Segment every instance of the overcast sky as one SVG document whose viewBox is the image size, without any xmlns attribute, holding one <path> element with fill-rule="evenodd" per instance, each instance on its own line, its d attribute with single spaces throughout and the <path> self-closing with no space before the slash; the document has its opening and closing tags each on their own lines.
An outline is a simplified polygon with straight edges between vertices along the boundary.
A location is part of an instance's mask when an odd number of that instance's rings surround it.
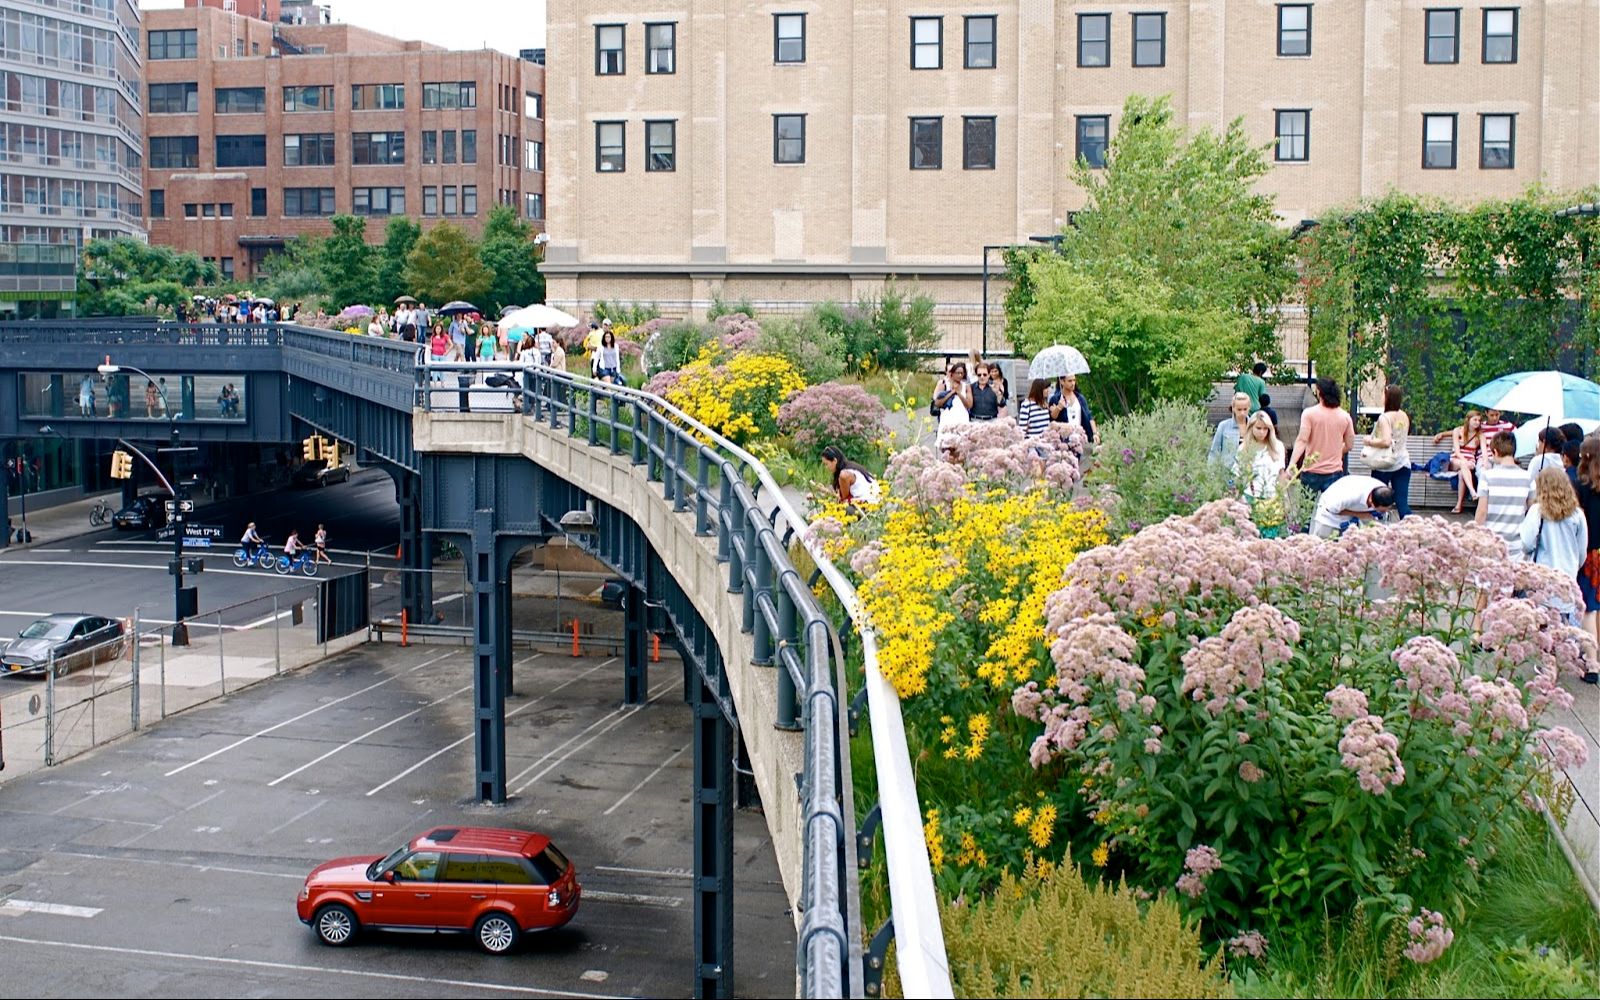
<svg viewBox="0 0 1600 1000">
<path fill-rule="evenodd" d="M 541 0 L 450 0 L 440 3 L 420 0 L 329 0 L 335 22 L 348 23 L 404 39 L 419 39 L 454 49 L 477 49 L 489 46 L 515 56 L 520 49 L 542 47 L 545 43 L 545 1 Z M 141 0 L 144 9 L 183 7 L 183 0 Z"/>
</svg>

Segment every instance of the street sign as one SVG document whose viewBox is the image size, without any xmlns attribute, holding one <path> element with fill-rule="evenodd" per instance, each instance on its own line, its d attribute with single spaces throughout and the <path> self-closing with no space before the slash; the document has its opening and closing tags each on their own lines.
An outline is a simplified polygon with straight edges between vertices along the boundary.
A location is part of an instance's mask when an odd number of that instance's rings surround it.
<svg viewBox="0 0 1600 1000">
<path fill-rule="evenodd" d="M 195 511 L 194 501 L 190 499 L 182 499 L 180 500 L 168 499 L 164 501 L 164 509 L 169 515 L 175 512 L 179 511 L 187 513 Z"/>
<path fill-rule="evenodd" d="M 219 525 L 208 525 L 189 523 L 183 523 L 183 544 L 187 547 L 211 547 L 214 541 L 223 537 L 224 527 Z M 158 538 L 162 540 L 171 540 L 177 532 L 177 527 L 169 527 L 158 530 Z"/>
</svg>

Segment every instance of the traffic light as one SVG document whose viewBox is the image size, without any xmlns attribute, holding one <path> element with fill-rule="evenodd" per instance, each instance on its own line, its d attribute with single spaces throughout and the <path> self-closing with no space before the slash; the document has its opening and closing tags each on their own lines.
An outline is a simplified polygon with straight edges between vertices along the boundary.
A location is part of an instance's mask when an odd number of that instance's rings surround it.
<svg viewBox="0 0 1600 1000">
<path fill-rule="evenodd" d="M 110 474 L 111 478 L 123 480 L 131 479 L 133 475 L 132 462 L 132 457 L 127 451 L 117 450 L 113 452 Z"/>
<path fill-rule="evenodd" d="M 327 468 L 334 468 L 338 466 L 340 461 L 340 446 L 337 440 L 324 441 L 323 455 L 327 460 Z"/>
<path fill-rule="evenodd" d="M 320 457 L 320 438 L 314 435 L 303 440 L 303 459 L 308 462 L 313 461 Z"/>
</svg>

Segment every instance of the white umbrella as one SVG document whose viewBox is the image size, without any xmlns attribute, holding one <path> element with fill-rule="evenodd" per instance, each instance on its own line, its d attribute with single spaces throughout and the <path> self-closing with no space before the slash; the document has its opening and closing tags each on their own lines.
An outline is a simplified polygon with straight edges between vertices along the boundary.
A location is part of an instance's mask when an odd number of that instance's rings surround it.
<svg viewBox="0 0 1600 1000">
<path fill-rule="evenodd" d="M 1581 427 L 1586 435 L 1600 426 L 1600 420 L 1583 418 L 1558 419 L 1551 417 L 1541 417 L 1526 422 L 1519 426 L 1514 433 L 1516 440 L 1516 457 L 1520 458 L 1533 455 L 1536 451 L 1536 442 L 1541 432 L 1548 426 L 1552 427 L 1567 423 L 1575 423 Z"/>
<path fill-rule="evenodd" d="M 1492 381 L 1461 398 L 1463 403 L 1488 409 L 1550 417 L 1557 425 L 1576 418 L 1600 420 L 1600 385 L 1562 371 L 1529 371 L 1506 375 Z"/>
<path fill-rule="evenodd" d="M 510 312 L 498 321 L 499 328 L 505 332 L 517 327 L 538 330 L 552 327 L 571 328 L 578 324 L 578 320 L 566 312 L 544 304 L 535 304 Z"/>
<path fill-rule="evenodd" d="M 1090 370 L 1089 365 L 1080 351 L 1074 347 L 1063 345 L 1054 345 L 1039 352 L 1030 363 L 1028 375 L 1030 379 L 1050 379 L 1066 375 L 1087 374 Z"/>
</svg>

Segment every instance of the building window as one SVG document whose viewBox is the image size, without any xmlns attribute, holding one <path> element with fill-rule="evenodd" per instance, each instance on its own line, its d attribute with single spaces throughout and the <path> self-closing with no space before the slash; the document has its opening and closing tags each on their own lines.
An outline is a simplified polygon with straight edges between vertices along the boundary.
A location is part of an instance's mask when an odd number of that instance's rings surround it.
<svg viewBox="0 0 1600 1000">
<path fill-rule="evenodd" d="M 596 25 L 596 75 L 624 75 L 624 65 L 625 25 Z"/>
<path fill-rule="evenodd" d="M 1309 110 L 1277 110 L 1275 132 L 1276 141 L 1275 159 L 1280 162 L 1306 162 L 1309 158 Z"/>
<path fill-rule="evenodd" d="M 251 201 L 250 216 L 255 217 L 265 217 L 267 213 L 267 189 L 263 187 L 251 188 Z"/>
<path fill-rule="evenodd" d="M 466 185 L 461 187 L 461 215 L 474 216 L 478 213 L 477 196 L 477 187 L 473 185 Z"/>
<path fill-rule="evenodd" d="M 266 166 L 266 138 L 264 134 L 251 135 L 216 135 L 215 150 L 216 154 L 215 163 L 218 168 Z"/>
<path fill-rule="evenodd" d="M 1486 8 L 1483 12 L 1483 63 L 1517 63 L 1518 10 L 1514 8 Z"/>
<path fill-rule="evenodd" d="M 532 92 L 524 92 L 524 116 L 531 119 L 542 119 L 542 95 Z"/>
<path fill-rule="evenodd" d="M 1310 4 L 1279 4 L 1278 9 L 1278 34 L 1277 55 L 1282 56 L 1309 56 L 1311 52 L 1311 22 L 1312 8 Z"/>
<path fill-rule="evenodd" d="M 359 165 L 403 164 L 405 160 L 404 132 L 360 132 L 352 134 L 352 163 Z"/>
<path fill-rule="evenodd" d="M 184 217 L 187 219 L 194 219 L 198 218 L 198 203 L 184 203 Z"/>
<path fill-rule="evenodd" d="M 221 257 L 219 261 L 220 275 L 223 282 L 232 282 L 235 278 L 235 258 L 231 257 Z"/>
<path fill-rule="evenodd" d="M 1457 114 L 1430 114 L 1424 116 L 1424 136 L 1423 169 L 1456 169 L 1456 136 Z"/>
<path fill-rule="evenodd" d="M 1459 62 L 1459 33 L 1460 9 L 1430 9 L 1425 12 L 1426 22 L 1426 40 L 1425 63 L 1451 64 Z"/>
<path fill-rule="evenodd" d="M 1515 165 L 1515 114 L 1485 114 L 1480 117 L 1480 168 L 1488 170 L 1513 169 Z"/>
<path fill-rule="evenodd" d="M 439 214 L 438 188 L 434 186 L 423 186 L 422 191 L 422 211 L 424 216 L 434 216 Z"/>
<path fill-rule="evenodd" d="M 537 220 L 544 219 L 543 195 L 539 193 L 529 192 L 524 195 L 525 201 L 525 213 L 527 218 Z"/>
<path fill-rule="evenodd" d="M 1133 66 L 1138 67 L 1159 67 L 1165 65 L 1165 13 L 1136 13 L 1132 15 L 1133 21 Z"/>
<path fill-rule="evenodd" d="M 1078 14 L 1078 66 L 1088 68 L 1109 67 L 1111 17 L 1110 13 Z"/>
<path fill-rule="evenodd" d="M 774 62 L 779 63 L 790 63 L 797 64 L 806 62 L 806 14 L 774 14 Z"/>
<path fill-rule="evenodd" d="M 438 133 L 433 130 L 424 130 L 421 134 L 422 139 L 421 150 L 421 162 L 426 165 L 436 164 L 438 160 Z"/>
<path fill-rule="evenodd" d="M 476 146 L 476 130 L 461 130 L 461 163 L 466 164 L 473 164 L 477 163 Z"/>
<path fill-rule="evenodd" d="M 965 68 L 995 68 L 997 64 L 996 59 L 996 29 L 997 19 L 995 15 L 965 16 Z"/>
<path fill-rule="evenodd" d="M 288 112 L 312 112 L 333 110 L 333 87 L 329 85 L 314 85 L 316 86 L 283 87 L 283 111 Z"/>
<path fill-rule="evenodd" d="M 216 88 L 215 93 L 216 114 L 262 113 L 265 109 L 265 89 L 261 87 L 243 87 L 241 88 Z"/>
<path fill-rule="evenodd" d="M 148 165 L 153 169 L 191 169 L 198 168 L 198 136 L 153 136 L 149 138 L 150 152 Z"/>
<path fill-rule="evenodd" d="M 451 185 L 442 187 L 443 197 L 443 214 L 447 216 L 453 216 L 458 214 L 457 189 L 456 186 Z"/>
<path fill-rule="evenodd" d="M 528 170 L 535 171 L 544 171 L 543 152 L 543 142 L 535 140 L 525 140 L 525 165 Z"/>
<path fill-rule="evenodd" d="M 423 110 L 446 110 L 469 109 L 476 107 L 476 83 L 472 81 L 423 83 Z"/>
<path fill-rule="evenodd" d="M 222 219 L 232 219 L 234 214 L 234 208 L 233 203 L 219 203 L 218 208 L 218 217 Z"/>
<path fill-rule="evenodd" d="M 996 165 L 996 118 L 991 116 L 977 116 L 963 118 L 963 168 L 969 170 L 993 170 Z"/>
<path fill-rule="evenodd" d="M 149 85 L 149 96 L 146 111 L 153 114 L 173 114 L 194 113 L 198 112 L 198 90 L 196 82 L 184 83 L 153 83 Z"/>
<path fill-rule="evenodd" d="M 309 187 L 305 188 L 284 188 L 284 215 L 288 217 L 301 216 L 330 216 L 334 214 L 334 189 L 330 187 Z"/>
<path fill-rule="evenodd" d="M 675 24 L 671 23 L 645 24 L 646 52 L 646 74 L 673 74 L 675 70 Z"/>
<path fill-rule="evenodd" d="M 440 162 L 447 164 L 453 164 L 457 162 L 457 134 L 455 130 L 445 130 L 440 133 Z"/>
<path fill-rule="evenodd" d="M 1097 116 L 1078 116 L 1076 120 L 1076 156 L 1091 168 L 1100 169 L 1105 167 L 1109 130 L 1109 116 L 1099 115 Z"/>
<path fill-rule="evenodd" d="M 164 189 L 151 189 L 148 194 L 149 217 L 154 218 L 165 218 L 165 194 Z"/>
<path fill-rule="evenodd" d="M 360 84 L 352 86 L 352 110 L 394 110 L 403 109 L 405 105 L 403 84 Z"/>
<path fill-rule="evenodd" d="M 596 122 L 596 172 L 621 172 L 625 170 L 625 123 L 621 122 Z"/>
<path fill-rule="evenodd" d="M 916 70 L 942 69 L 942 17 L 911 17 L 911 68 Z"/>
<path fill-rule="evenodd" d="M 283 162 L 285 166 L 326 166 L 335 164 L 335 142 L 333 133 L 316 133 L 314 134 L 287 134 L 283 136 Z"/>
<path fill-rule="evenodd" d="M 181 29 L 179 30 L 153 30 L 148 32 L 148 56 L 149 60 L 192 59 L 197 57 L 197 29 Z"/>
<path fill-rule="evenodd" d="M 774 115 L 774 164 L 803 164 L 805 160 L 805 115 L 788 114 L 786 115 Z"/>
<path fill-rule="evenodd" d="M 353 197 L 352 210 L 354 215 L 405 215 L 405 187 L 357 187 L 352 190 Z"/>
<path fill-rule="evenodd" d="M 910 168 L 914 170 L 942 170 L 942 117 L 912 117 L 910 121 Z"/>
</svg>

